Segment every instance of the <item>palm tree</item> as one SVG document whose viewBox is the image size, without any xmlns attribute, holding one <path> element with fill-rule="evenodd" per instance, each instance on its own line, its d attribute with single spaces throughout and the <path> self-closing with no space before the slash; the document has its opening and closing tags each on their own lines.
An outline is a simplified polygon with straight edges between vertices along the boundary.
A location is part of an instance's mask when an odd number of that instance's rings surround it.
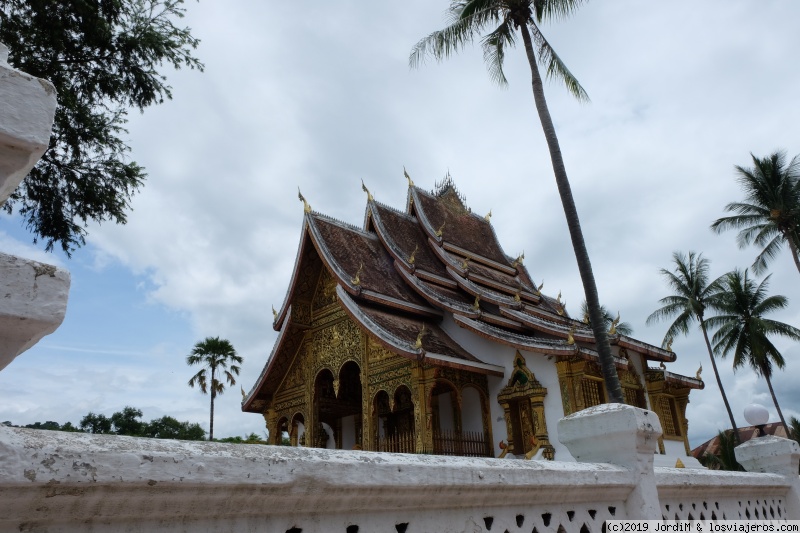
<svg viewBox="0 0 800 533">
<path fill-rule="evenodd" d="M 516 44 L 517 32 L 521 35 L 531 72 L 533 97 L 548 146 L 557 184 L 588 305 L 590 319 L 597 346 L 606 389 L 611 402 L 624 403 L 622 392 L 604 325 L 596 284 L 556 133 L 545 98 L 542 78 L 539 71 L 539 62 L 545 67 L 548 77 L 559 79 L 578 100 L 588 100 L 587 93 L 554 51 L 540 30 L 539 24 L 545 21 L 570 15 L 583 0 L 452 0 L 448 11 L 451 18 L 450 25 L 420 40 L 413 48 L 409 60 L 411 67 L 418 67 L 429 53 L 438 60 L 445 59 L 462 48 L 480 34 L 487 32 L 481 39 L 484 57 L 491 78 L 502 86 L 507 84 L 503 66 L 506 49 Z"/>
<path fill-rule="evenodd" d="M 731 423 L 734 439 L 738 441 L 738 429 L 720 378 L 711 344 L 708 335 L 705 311 L 708 307 L 713 307 L 720 294 L 719 278 L 709 283 L 709 261 L 700 254 L 690 251 L 687 256 L 677 251 L 673 253 L 674 272 L 664 269 L 659 270 L 674 293 L 659 300 L 662 307 L 653 312 L 646 320 L 646 324 L 650 325 L 658 321 L 677 316 L 668 329 L 662 342 L 662 346 L 667 345 L 680 334 L 687 335 L 690 327 L 696 320 L 699 325 L 707 348 L 715 378 Z"/>
<path fill-rule="evenodd" d="M 186 359 L 188 366 L 199 364 L 204 367 L 199 371 L 188 381 L 188 385 L 193 388 L 197 384 L 203 394 L 207 394 L 210 387 L 210 423 L 209 440 L 213 440 L 214 402 L 217 395 L 223 393 L 225 389 L 225 380 L 230 386 L 236 383 L 234 375 L 239 375 L 240 369 L 239 365 L 243 363 L 243 358 L 237 355 L 235 349 L 229 341 L 218 337 L 208 337 L 195 345 L 191 353 Z M 224 374 L 224 381 L 218 378 L 218 372 Z M 206 372 L 210 369 L 210 381 Z"/>
<path fill-rule="evenodd" d="M 779 295 L 767 296 L 767 289 L 770 276 L 766 277 L 760 284 L 749 278 L 747 271 L 741 271 L 737 269 L 720 278 L 722 291 L 714 306 L 720 314 L 707 320 L 707 324 L 718 329 L 712 339 L 715 344 L 714 351 L 724 357 L 733 352 L 733 368 L 737 369 L 746 364 L 750 365 L 757 374 L 765 378 L 781 422 L 787 427 L 772 386 L 773 365 L 781 369 L 785 366 L 784 358 L 772 343 L 769 337 L 777 335 L 800 342 L 800 329 L 784 323 L 765 318 L 766 314 L 787 307 L 788 301 L 786 297 Z"/>
<path fill-rule="evenodd" d="M 713 454 L 706 451 L 699 459 L 702 465 L 711 470 L 736 471 L 744 471 L 744 468 L 736 461 L 735 452 L 734 450 L 738 442 L 738 437 L 734 438 L 730 430 L 718 432 L 717 438 L 719 443 L 717 454 Z"/>
<path fill-rule="evenodd" d="M 724 207 L 726 211 L 737 213 L 736 215 L 720 218 L 711 225 L 712 230 L 718 233 L 728 229 L 740 229 L 736 240 L 740 248 L 753 244 L 764 247 L 752 265 L 754 273 L 759 274 L 764 272 L 770 260 L 775 257 L 784 243 L 788 244 L 798 272 L 800 271 L 800 159 L 796 155 L 787 165 L 785 152 L 776 152 L 767 157 L 760 159 L 751 154 L 754 164 L 753 168 L 735 167 L 738 174 L 738 180 L 746 195 L 745 201 L 731 203 Z"/>
<path fill-rule="evenodd" d="M 624 322 L 619 322 L 615 325 L 616 333 L 622 335 L 629 336 L 633 334 L 633 328 L 631 323 L 622 321 Z M 602 305 L 600 307 L 603 318 L 603 322 L 606 328 L 610 329 L 616 319 L 611 313 L 606 306 Z M 581 304 L 580 312 L 584 321 L 590 324 L 588 307 L 585 299 Z"/>
</svg>

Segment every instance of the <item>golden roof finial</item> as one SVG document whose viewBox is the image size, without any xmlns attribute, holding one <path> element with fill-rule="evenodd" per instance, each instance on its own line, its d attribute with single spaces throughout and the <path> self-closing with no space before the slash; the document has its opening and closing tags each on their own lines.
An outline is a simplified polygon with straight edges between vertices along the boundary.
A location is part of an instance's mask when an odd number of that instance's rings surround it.
<svg viewBox="0 0 800 533">
<path fill-rule="evenodd" d="M 539 295 L 541 295 L 541 291 L 544 285 L 544 281 L 542 281 L 538 287 L 536 289 L 536 293 Z"/>
<path fill-rule="evenodd" d="M 358 286 L 361 284 L 360 275 L 363 269 L 363 263 L 361 263 L 357 272 L 354 278 L 351 279 L 352 284 Z"/>
<path fill-rule="evenodd" d="M 521 301 L 520 292 L 520 290 L 517 290 L 514 297 L 514 301 L 518 303 L 522 302 Z"/>
<path fill-rule="evenodd" d="M 477 294 L 474 302 L 472 308 L 477 311 L 480 310 L 480 296 L 478 295 Z"/>
<path fill-rule="evenodd" d="M 672 352 L 672 344 L 674 339 L 671 337 L 670 337 L 667 342 L 665 349 L 670 352 Z"/>
<path fill-rule="evenodd" d="M 246 399 L 246 394 L 242 386 L 240 384 L 242 398 L 244 402 L 245 397 Z"/>
<path fill-rule="evenodd" d="M 568 336 L 566 344 L 569 345 L 573 345 L 575 344 L 575 340 L 573 336 L 573 335 L 576 330 L 576 326 L 574 324 L 570 329 L 568 333 Z"/>
<path fill-rule="evenodd" d="M 558 294 L 556 300 L 559 305 L 562 305 L 562 300 L 561 302 L 562 294 L 560 290 Z"/>
<path fill-rule="evenodd" d="M 512 267 L 515 268 L 519 265 L 522 265 L 525 257 L 525 255 L 524 250 L 520 255 L 519 254 L 512 264 Z"/>
<path fill-rule="evenodd" d="M 414 347 L 418 350 L 422 348 L 422 338 L 425 333 L 425 325 L 424 323 L 421 330 L 420 330 L 418 335 L 416 339 Z"/>
<path fill-rule="evenodd" d="M 701 375 L 703 367 L 702 366 L 702 362 L 696 373 L 696 379 L 701 380 Z"/>
<path fill-rule="evenodd" d="M 275 309 L 273 305 L 272 307 L 272 311 L 274 318 L 275 321 L 277 321 L 278 315 L 277 311 Z"/>
<path fill-rule="evenodd" d="M 566 302 L 563 302 L 557 310 L 557 314 L 560 316 L 564 316 L 565 312 Z"/>
<path fill-rule="evenodd" d="M 408 186 L 410 187 L 414 187 L 414 183 L 412 179 L 410 177 L 405 168 L 404 166 L 403 168 L 403 172 L 405 177 L 408 181 Z"/>
<path fill-rule="evenodd" d="M 445 226 L 446 222 L 443 222 L 439 229 L 435 232 L 436 237 L 442 238 L 443 230 Z"/>
<path fill-rule="evenodd" d="M 485 217 L 484 216 L 485 221 L 490 222 L 492 215 L 492 211 L 490 208 L 490 210 Z"/>
<path fill-rule="evenodd" d="M 363 178 L 362 180 L 362 190 L 367 193 L 368 197 L 368 201 L 373 201 L 374 199 L 372 195 L 364 183 Z"/>
<path fill-rule="evenodd" d="M 589 318 L 588 309 L 584 314 L 583 319 L 583 323 L 588 325 L 590 322 Z"/>
<path fill-rule="evenodd" d="M 612 321 L 608 334 L 613 335 L 617 334 L 617 325 L 619 324 L 620 320 L 620 314 L 618 310 L 618 314 L 616 318 Z"/>
<path fill-rule="evenodd" d="M 416 245 L 415 248 L 412 253 L 408 259 L 408 263 L 413 265 L 414 263 L 415 265 L 415 255 L 418 250 L 418 245 Z"/>
<path fill-rule="evenodd" d="M 312 211 L 311 207 L 301 193 L 299 187 L 298 188 L 298 198 L 303 202 L 304 206 L 304 211 L 305 213 L 309 213 Z"/>
<path fill-rule="evenodd" d="M 470 258 L 469 257 L 465 257 L 461 264 L 462 269 L 467 269 L 469 265 L 468 264 L 470 260 Z"/>
</svg>

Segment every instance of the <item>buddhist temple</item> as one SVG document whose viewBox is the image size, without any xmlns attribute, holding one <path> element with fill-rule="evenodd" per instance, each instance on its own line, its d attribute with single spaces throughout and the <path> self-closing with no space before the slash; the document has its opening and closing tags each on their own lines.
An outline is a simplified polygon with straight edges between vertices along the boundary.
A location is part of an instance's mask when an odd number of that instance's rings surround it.
<svg viewBox="0 0 800 533">
<path fill-rule="evenodd" d="M 277 340 L 260 376 L 242 402 L 243 411 L 264 415 L 271 443 L 278 444 L 286 434 L 294 446 L 470 456 L 573 459 L 555 436 L 558 419 L 606 400 L 594 339 L 586 318 L 570 318 L 560 297 L 545 296 L 524 264 L 524 253 L 517 257 L 504 253 L 491 223 L 491 215 L 473 214 L 449 175 L 430 192 L 416 186 L 408 175 L 408 194 L 403 211 L 376 201 L 365 185 L 366 208 L 362 227 L 336 220 L 313 210 L 300 193 L 305 212 L 295 265 L 282 307 L 273 311 Z M 610 324 L 609 336 L 626 403 L 655 411 L 665 432 L 658 445 L 661 455 L 685 458 L 689 453 L 685 413 L 690 390 L 703 388 L 702 379 L 671 374 L 665 367 L 677 357 L 674 352 L 617 333 L 615 321 Z"/>
</svg>

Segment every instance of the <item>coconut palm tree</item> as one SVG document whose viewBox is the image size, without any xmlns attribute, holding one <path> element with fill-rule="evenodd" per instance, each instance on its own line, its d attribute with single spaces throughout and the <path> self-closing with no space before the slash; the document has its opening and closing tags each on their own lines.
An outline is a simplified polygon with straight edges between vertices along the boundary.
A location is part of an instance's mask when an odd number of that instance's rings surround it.
<svg viewBox="0 0 800 533">
<path fill-rule="evenodd" d="M 659 300 L 662 307 L 653 312 L 646 320 L 646 324 L 650 325 L 658 321 L 676 317 L 668 329 L 662 342 L 662 346 L 666 346 L 679 335 L 687 335 L 692 324 L 696 321 L 701 329 L 711 362 L 714 375 L 733 429 L 733 438 L 738 441 L 738 429 L 717 368 L 715 357 L 708 335 L 705 312 L 708 307 L 713 307 L 720 294 L 720 278 L 709 283 L 709 261 L 700 254 L 690 251 L 687 256 L 677 251 L 673 253 L 674 272 L 664 269 L 659 270 L 674 293 Z"/>
<path fill-rule="evenodd" d="M 213 440 L 214 404 L 216 396 L 223 393 L 225 389 L 225 380 L 230 386 L 236 383 L 234 376 L 239 374 L 243 358 L 237 355 L 235 349 L 229 341 L 218 337 L 208 337 L 202 341 L 197 343 L 186 359 L 188 366 L 200 364 L 204 367 L 199 371 L 188 381 L 188 385 L 193 388 L 197 384 L 203 394 L 207 394 L 210 388 L 210 421 L 209 440 Z M 206 372 L 210 369 L 210 378 Z M 219 379 L 221 373 L 223 380 Z"/>
<path fill-rule="evenodd" d="M 800 342 L 800 329 L 781 322 L 765 318 L 764 315 L 787 307 L 788 301 L 786 297 L 779 295 L 767 296 L 767 289 L 770 275 L 757 285 L 748 275 L 747 270 L 741 271 L 737 269 L 720 278 L 722 290 L 714 305 L 719 314 L 706 320 L 708 326 L 718 328 L 713 337 L 714 352 L 724 357 L 733 351 L 733 368 L 737 369 L 747 364 L 759 375 L 765 378 L 781 422 L 787 426 L 773 389 L 771 379 L 773 372 L 773 365 L 780 369 L 784 368 L 785 360 L 769 338 L 779 335 Z"/>
<path fill-rule="evenodd" d="M 610 402 L 624 403 L 623 396 L 605 329 L 595 281 L 554 125 L 545 98 L 539 64 L 546 69 L 547 76 L 562 81 L 570 92 L 580 100 L 588 100 L 587 93 L 554 51 L 539 27 L 542 22 L 569 15 L 581 4 L 583 0 L 452 0 L 448 12 L 452 21 L 446 28 L 432 33 L 418 42 L 413 48 L 409 60 L 411 67 L 418 67 L 429 54 L 438 60 L 445 59 L 481 35 L 483 54 L 491 78 L 502 86 L 507 84 L 503 66 L 506 50 L 516 44 L 517 35 L 521 36 L 531 72 L 532 91 L 536 108 L 549 150 L 558 190 L 560 195 L 588 306 L 590 319 L 597 346 L 606 389 Z"/>
<path fill-rule="evenodd" d="M 712 230 L 718 233 L 728 229 L 740 229 L 736 240 L 740 248 L 753 244 L 764 247 L 752 266 L 753 272 L 758 275 L 764 272 L 770 260 L 774 258 L 784 244 L 788 244 L 797 270 L 800 271 L 800 158 L 796 155 L 787 165 L 785 152 L 776 152 L 764 158 L 758 158 L 751 154 L 754 164 L 753 168 L 735 167 L 738 175 L 738 180 L 746 195 L 745 201 L 730 203 L 725 207 L 725 211 L 737 213 L 735 215 L 718 219 L 711 226 Z"/>
<path fill-rule="evenodd" d="M 616 323 L 615 327 L 616 333 L 622 335 L 629 336 L 633 334 L 633 327 L 629 322 L 624 321 Z M 616 319 L 604 304 L 600 306 L 600 307 L 604 322 L 606 328 L 610 329 Z M 583 318 L 584 322 L 590 323 L 588 307 L 585 299 L 581 304 L 580 311 L 581 315 Z"/>
</svg>

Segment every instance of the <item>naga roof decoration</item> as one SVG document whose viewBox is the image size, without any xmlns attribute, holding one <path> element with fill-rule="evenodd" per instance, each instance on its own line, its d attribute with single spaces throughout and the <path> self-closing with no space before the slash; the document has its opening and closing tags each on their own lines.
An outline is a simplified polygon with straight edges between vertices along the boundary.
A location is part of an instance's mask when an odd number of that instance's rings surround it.
<svg viewBox="0 0 800 533">
<path fill-rule="evenodd" d="M 501 368 L 481 362 L 454 341 L 438 325 L 445 313 L 451 313 L 457 325 L 493 341 L 543 355 L 579 357 L 596 361 L 593 333 L 587 324 L 569 317 L 561 300 L 543 295 L 523 263 L 524 253 L 512 258 L 501 247 L 489 218 L 472 213 L 449 175 L 429 193 L 409 182 L 406 213 L 376 201 L 362 182 L 367 198 L 363 229 L 314 212 L 300 194 L 304 207 L 303 229 L 291 281 L 281 308 L 276 312 L 273 328 L 281 332 L 266 367 L 242 406 L 249 412 L 257 402 L 266 400 L 274 393 L 299 346 L 288 339 L 305 327 L 290 317 L 293 303 L 310 303 L 321 269 L 327 269 L 336 283 L 336 294 L 347 314 L 375 340 L 397 355 L 423 359 L 435 365 L 451 366 L 485 374 L 502 375 Z M 610 343 L 644 355 L 650 361 L 674 362 L 675 353 L 620 334 L 609 334 Z M 703 388 L 702 380 L 665 372 L 665 380 L 693 388 Z M 616 366 L 627 369 L 627 359 L 617 357 Z"/>
</svg>

